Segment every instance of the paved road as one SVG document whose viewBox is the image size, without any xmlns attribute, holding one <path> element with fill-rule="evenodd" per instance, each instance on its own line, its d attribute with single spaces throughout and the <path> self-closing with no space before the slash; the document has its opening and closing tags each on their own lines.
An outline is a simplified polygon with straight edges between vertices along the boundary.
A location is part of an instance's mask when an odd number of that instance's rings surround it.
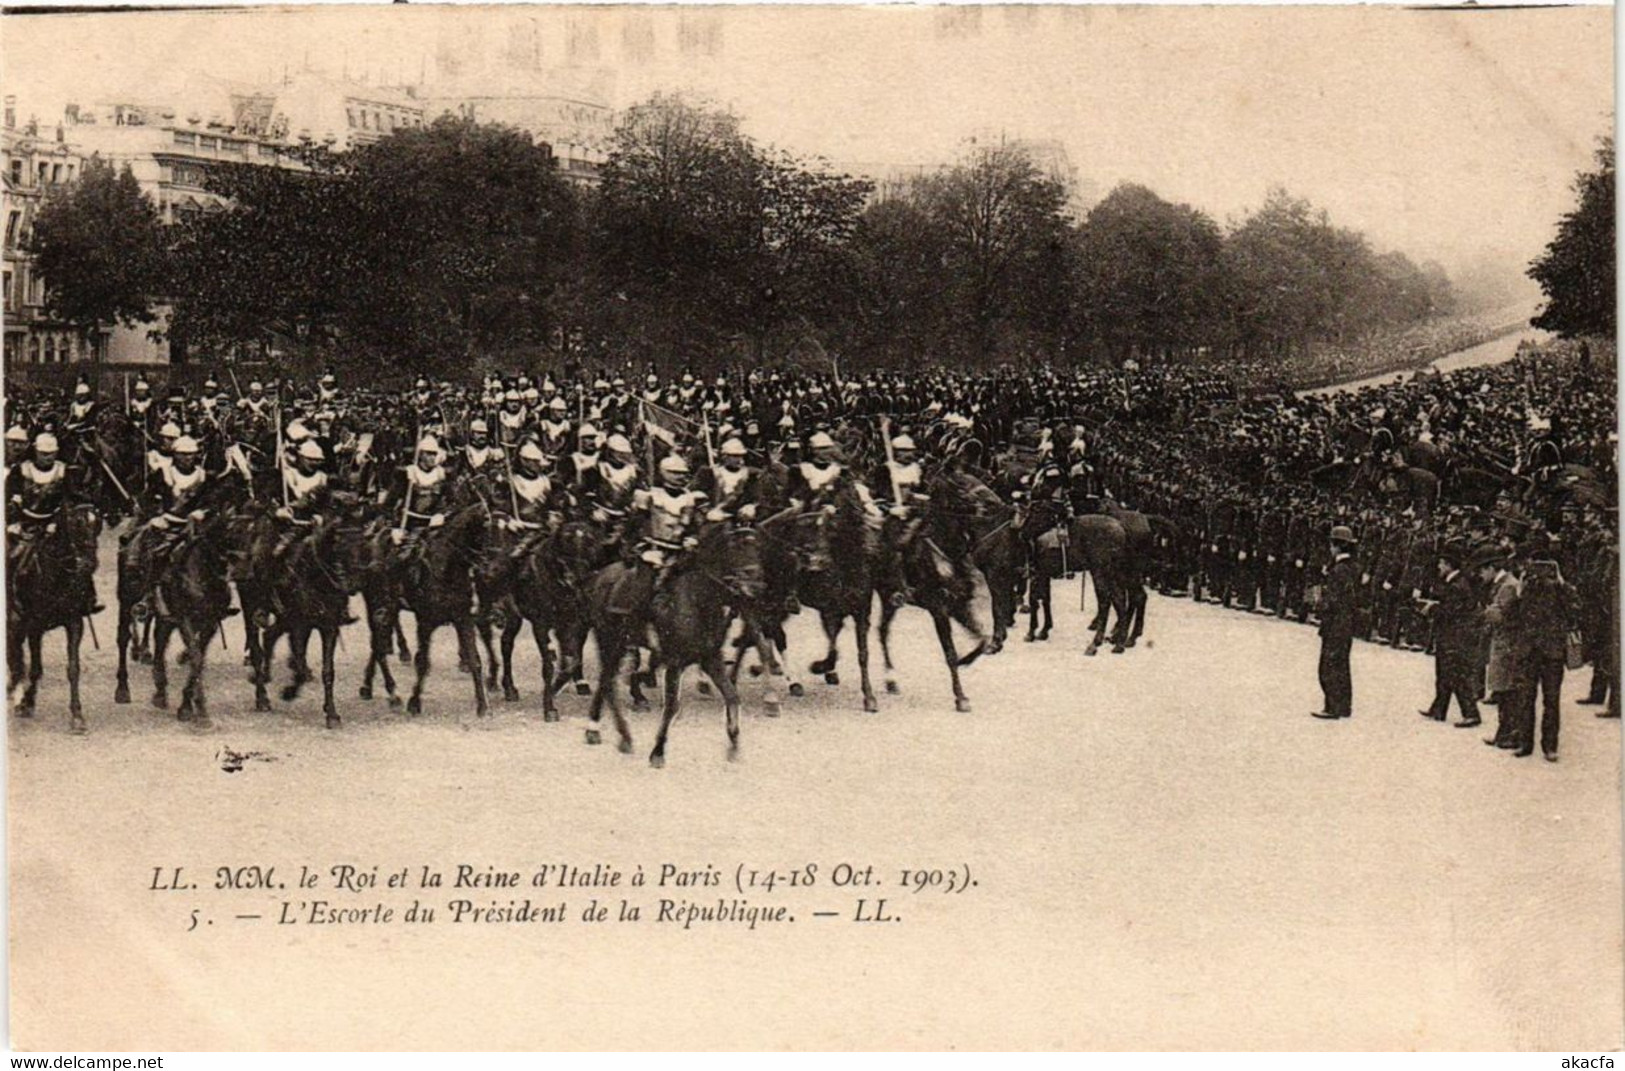
<svg viewBox="0 0 1625 1071">
<path fill-rule="evenodd" d="M 470 728 L 468 683 L 453 670 L 448 641 L 419 719 L 355 699 L 360 632 L 351 632 L 340 671 L 345 729 L 324 731 L 316 692 L 269 715 L 252 715 L 235 629 L 209 668 L 217 731 L 200 737 L 146 706 L 112 707 L 109 651 L 88 655 L 91 735 L 67 736 L 58 640 L 37 720 L 11 723 L 9 773 L 14 1044 L 58 1048 L 331 1047 L 365 1034 L 377 1046 L 783 1046 L 792 1039 L 829 1045 L 1350 1048 L 1605 1048 L 1621 1039 L 1618 728 L 1567 702 L 1561 763 L 1512 759 L 1414 713 L 1432 692 L 1426 658 L 1360 644 L 1354 654 L 1357 716 L 1345 724 L 1315 721 L 1315 636 L 1303 626 L 1152 596 L 1148 648 L 1084 659 L 1074 589 L 1068 585 L 1057 638 L 979 662 L 965 676 L 975 710 L 956 715 L 924 614 L 899 619 L 903 694 L 862 715 L 850 680 L 764 716 L 760 681 L 747 684 L 742 761 L 727 763 L 719 703 L 687 692 L 665 770 L 582 742 L 585 701 L 568 696 L 562 724 L 540 723 L 529 661 L 523 701 Z M 752 892 L 751 903 L 788 905 L 800 918 L 771 930 L 644 925 L 281 927 L 232 915 L 275 913 L 276 896 L 248 891 L 213 897 L 151 891 L 153 868 L 228 864 L 531 867 L 542 862 L 785 868 L 812 861 L 827 879 L 815 892 Z M 854 895 L 827 887 L 834 864 L 875 864 L 900 923 L 848 922 Z M 894 887 L 897 869 L 969 864 L 979 885 L 966 895 L 910 897 Z M 802 617 L 793 630 L 801 664 L 814 655 L 816 625 Z M 634 716 L 640 753 L 652 740 L 653 715 Z M 224 750 L 263 755 L 228 774 Z M 192 907 L 219 921 L 186 933 Z M 375 899 L 403 908 L 413 895 L 381 891 Z"/>
</svg>

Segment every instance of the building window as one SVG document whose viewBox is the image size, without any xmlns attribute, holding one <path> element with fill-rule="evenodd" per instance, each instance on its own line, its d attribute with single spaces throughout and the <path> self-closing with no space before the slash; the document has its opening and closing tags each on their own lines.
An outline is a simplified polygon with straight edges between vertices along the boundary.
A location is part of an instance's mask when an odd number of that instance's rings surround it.
<svg viewBox="0 0 1625 1071">
<path fill-rule="evenodd" d="M 36 336 L 32 341 L 30 348 L 30 358 L 32 362 L 36 364 L 43 363 L 44 359 L 44 340 Z"/>
<path fill-rule="evenodd" d="M 3 274 L 3 307 L 9 310 L 11 307 L 12 283 L 12 273 L 6 270 Z"/>
<path fill-rule="evenodd" d="M 185 131 L 176 131 L 174 135 L 175 144 L 182 145 L 192 146 L 197 144 L 197 134 Z"/>
<path fill-rule="evenodd" d="M 13 159 L 10 164 L 10 179 L 12 184 L 17 187 L 22 187 L 25 178 L 23 161 L 19 159 Z"/>
<path fill-rule="evenodd" d="M 48 177 L 48 163 L 44 162 L 40 162 L 37 167 L 37 180 L 39 185 L 45 185 Z"/>
<path fill-rule="evenodd" d="M 54 164 L 52 167 L 52 184 L 59 184 L 62 180 L 62 164 Z"/>
<path fill-rule="evenodd" d="M 65 180 L 71 183 L 74 178 L 74 166 L 70 164 L 65 167 Z"/>
<path fill-rule="evenodd" d="M 12 210 L 8 215 L 5 236 L 5 249 L 16 248 L 18 227 L 21 216 L 20 210 Z"/>
<path fill-rule="evenodd" d="M 346 110 L 348 126 L 353 129 L 357 126 L 356 115 L 354 109 L 348 109 Z"/>
</svg>

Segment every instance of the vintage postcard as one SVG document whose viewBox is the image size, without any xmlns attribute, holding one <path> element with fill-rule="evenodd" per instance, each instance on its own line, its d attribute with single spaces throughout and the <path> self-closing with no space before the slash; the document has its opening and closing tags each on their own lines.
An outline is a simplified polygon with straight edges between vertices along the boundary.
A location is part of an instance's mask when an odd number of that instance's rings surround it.
<svg viewBox="0 0 1625 1071">
<path fill-rule="evenodd" d="M 1616 1050 L 1623 1034 L 1612 8 L 415 5 L 3 11 L 4 377 L 10 1044 L 27 1052 L 250 1050 Z"/>
</svg>

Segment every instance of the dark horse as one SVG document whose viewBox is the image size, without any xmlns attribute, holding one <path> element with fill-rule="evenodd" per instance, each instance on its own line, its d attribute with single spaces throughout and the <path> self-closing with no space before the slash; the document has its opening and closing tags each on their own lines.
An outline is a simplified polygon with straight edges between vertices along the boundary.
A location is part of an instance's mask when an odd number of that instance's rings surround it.
<svg viewBox="0 0 1625 1071">
<path fill-rule="evenodd" d="M 663 766 L 668 732 L 678 710 L 678 695 L 683 671 L 690 665 L 699 665 L 724 698 L 730 759 L 738 757 L 739 695 L 724 664 L 723 649 L 736 610 L 759 596 L 763 585 L 756 533 L 751 528 L 716 523 L 705 528 L 689 557 L 673 566 L 673 571 L 651 602 L 647 616 L 611 612 L 619 585 L 627 581 L 632 566 L 618 562 L 601 569 L 587 585 L 587 609 L 599 651 L 599 684 L 593 695 L 586 738 L 589 745 L 601 742 L 599 727 L 603 705 L 607 700 L 614 716 L 621 751 L 629 754 L 634 744 L 617 696 L 615 680 L 625 656 L 651 628 L 654 634 L 654 662 L 665 669 L 663 718 L 649 762 L 655 767 Z"/>
<path fill-rule="evenodd" d="M 864 506 L 855 488 L 849 485 L 838 494 L 831 512 L 804 514 L 797 520 L 802 529 L 801 559 L 797 583 L 798 602 L 818 610 L 828 643 L 826 656 L 810 665 L 810 672 L 823 675 L 827 684 L 839 684 L 837 640 L 847 618 L 853 619 L 864 711 L 877 712 L 878 706 L 869 671 L 869 633 L 874 594 L 877 552 L 873 547 L 880 534 L 869 529 Z"/>
<path fill-rule="evenodd" d="M 286 634 L 295 678 L 280 692 L 283 702 L 293 702 L 310 676 L 305 654 L 312 632 L 321 636 L 323 705 L 326 728 L 337 728 L 341 723 L 334 698 L 335 654 L 341 628 L 351 620 L 348 608 L 354 582 L 360 534 L 353 495 L 346 500 L 334 495 L 338 514 L 296 535 L 277 561 L 273 560 L 274 545 L 262 541 L 257 548 L 255 573 L 266 578 L 265 591 L 269 622 L 258 642 L 250 646 L 257 656 L 253 672 L 256 711 L 270 710 L 267 692 L 276 640 Z"/>
<path fill-rule="evenodd" d="M 202 656 L 202 650 L 195 651 L 190 630 L 203 630 L 198 647 L 204 650 L 230 608 L 229 582 L 233 534 L 241 529 L 242 519 L 224 506 L 241 492 L 242 483 L 234 477 L 213 477 L 194 506 L 205 515 L 203 521 L 189 521 L 184 531 L 171 533 L 172 546 L 161 575 L 150 575 L 139 563 L 152 561 L 151 542 L 162 537 L 150 524 L 135 531 L 119 548 L 116 578 L 117 614 L 116 641 L 118 661 L 114 702 L 129 704 L 128 658 L 136 643 L 134 610 L 137 604 L 150 597 L 148 620 L 153 628 L 154 707 L 167 707 L 167 673 L 162 652 L 172 632 L 181 630 L 186 660 Z M 191 720 L 201 693 L 201 665 L 191 664 L 186 693 L 195 702 L 181 705 L 181 720 Z M 176 575 L 184 569 L 188 572 L 184 579 Z"/>
<path fill-rule="evenodd" d="M 1133 587 L 1134 567 L 1130 559 L 1129 538 L 1122 523 L 1109 515 L 1085 513 L 1075 517 L 1069 527 L 1069 553 L 1073 555 L 1078 569 L 1085 574 L 1081 583 L 1085 584 L 1092 577 L 1100 610 L 1091 625 L 1095 633 L 1085 651 L 1086 655 L 1094 656 L 1104 639 L 1108 620 L 1107 609 L 1114 610 L 1118 616 L 1118 625 L 1113 635 L 1113 653 L 1121 653 L 1125 648 L 1131 622 L 1130 593 Z"/>
<path fill-rule="evenodd" d="M 520 698 L 513 677 L 514 645 L 524 625 L 529 622 L 542 664 L 543 719 L 549 723 L 559 719 L 555 701 L 556 689 L 574 671 L 573 658 L 581 646 L 574 638 L 580 635 L 585 612 L 582 599 L 592 572 L 602 564 L 602 536 L 588 524 L 573 522 L 536 541 L 506 574 L 494 577 L 508 594 L 501 628 L 501 684 L 506 701 Z M 550 636 L 557 634 L 566 665 L 556 674 Z"/>
<path fill-rule="evenodd" d="M 89 505 L 76 505 L 63 509 L 57 519 L 29 534 L 12 537 L 18 541 L 8 549 L 7 606 L 9 687 L 15 687 L 23 676 L 23 655 L 26 642 L 28 660 L 25 689 L 17 704 L 18 717 L 33 717 L 39 680 L 43 673 L 41 644 L 45 633 L 58 628 L 65 630 L 69 697 L 70 732 L 87 732 L 80 696 L 80 653 L 95 566 L 95 546 L 101 519 Z"/>
<path fill-rule="evenodd" d="M 951 681 L 957 712 L 969 712 L 970 705 L 961 683 L 959 669 L 974 662 L 989 644 L 974 616 L 975 577 L 962 571 L 974 552 L 972 521 L 981 515 L 965 484 L 945 475 L 931 481 L 928 502 L 911 539 L 891 552 L 901 554 L 902 575 L 909 589 L 911 602 L 930 613 Z M 888 580 L 897 574 L 892 569 L 878 570 L 876 587 L 882 603 L 879 633 L 888 692 L 897 692 L 889 648 L 890 625 L 900 606 Z M 965 656 L 958 655 L 951 630 L 955 620 L 976 638 L 976 645 Z"/>
<path fill-rule="evenodd" d="M 193 722 L 196 728 L 207 728 L 210 722 L 205 702 L 204 676 L 207 648 L 230 610 L 229 545 L 227 530 L 231 515 L 226 509 L 215 509 L 201 521 L 192 522 L 190 531 L 172 552 L 168 566 L 157 581 L 154 602 L 153 663 L 154 692 L 151 705 L 160 709 L 167 706 L 166 650 L 171 633 L 179 631 L 184 646 L 188 675 L 176 713 L 179 720 Z"/>
<path fill-rule="evenodd" d="M 413 612 L 416 621 L 415 686 L 406 706 L 409 714 L 421 714 L 423 687 L 430 668 L 430 647 L 434 632 L 442 625 L 451 625 L 457 633 L 460 659 L 466 663 L 474 685 L 477 718 L 488 716 L 489 709 L 476 629 L 474 599 L 474 571 L 485 550 L 489 535 L 489 513 L 484 503 L 477 500 L 453 513 L 441 527 L 421 531 L 421 543 L 416 558 L 408 563 L 401 593 L 405 606 Z"/>
</svg>

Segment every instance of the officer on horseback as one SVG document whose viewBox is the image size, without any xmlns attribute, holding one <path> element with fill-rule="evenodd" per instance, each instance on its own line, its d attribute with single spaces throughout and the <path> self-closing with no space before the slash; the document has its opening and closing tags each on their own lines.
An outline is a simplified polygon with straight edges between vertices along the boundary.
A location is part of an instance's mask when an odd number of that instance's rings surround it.
<svg viewBox="0 0 1625 1071">
<path fill-rule="evenodd" d="M 618 433 L 610 436 L 605 445 L 604 456 L 590 469 L 581 474 L 579 492 L 594 522 L 619 528 L 627 520 L 636 494 L 643 486 L 642 474 L 635 463 L 631 445 L 625 436 Z M 578 466 L 583 461 L 582 454 L 576 456 Z"/>
<path fill-rule="evenodd" d="M 633 575 L 615 598 L 612 613 L 634 614 L 642 610 L 661 591 L 683 552 L 697 546 L 697 533 L 706 501 L 705 494 L 689 487 L 692 470 L 680 455 L 671 454 L 659 462 L 659 484 L 651 490 L 638 490 L 632 499 L 628 536 L 633 535 L 632 526 L 640 522 L 644 525 L 644 537 L 637 545 L 638 553 Z"/>
<path fill-rule="evenodd" d="M 139 426 L 150 429 L 149 421 L 154 400 L 150 393 L 150 386 L 144 378 L 138 378 L 133 387 L 127 409 L 130 419 Z"/>
<path fill-rule="evenodd" d="M 443 465 L 440 444 L 433 436 L 425 436 L 417 444 L 414 464 L 404 469 L 402 491 L 403 523 L 391 533 L 394 541 L 408 551 L 416 542 L 415 534 L 427 528 L 436 528 L 443 525 L 452 490 L 449 476 Z"/>
<path fill-rule="evenodd" d="M 469 426 L 469 440 L 462 450 L 462 460 L 465 470 L 470 477 L 482 480 L 494 480 L 501 467 L 505 455 L 504 448 L 490 444 L 489 426 L 484 419 L 474 419 Z"/>
<path fill-rule="evenodd" d="M 249 386 L 248 393 L 238 401 L 239 407 L 252 417 L 258 419 L 266 419 L 270 414 L 273 407 L 273 400 L 265 395 L 263 383 L 256 381 L 252 381 Z"/>
<path fill-rule="evenodd" d="M 143 527 L 137 547 L 143 595 L 136 605 L 134 616 L 139 620 L 148 615 L 158 582 L 163 576 L 176 548 L 184 541 L 189 523 L 202 520 L 205 515 L 197 503 L 208 480 L 208 473 L 202 464 L 199 444 L 190 436 L 181 436 L 173 442 L 170 463 L 161 470 L 161 482 L 157 484 L 157 512 Z"/>
<path fill-rule="evenodd" d="M 59 444 L 54 434 L 45 431 L 34 438 L 32 458 L 21 461 L 7 471 L 5 497 L 7 509 L 8 565 L 13 576 L 19 555 L 26 546 L 55 533 L 68 497 L 68 467 L 59 457 Z M 85 574 L 84 615 L 93 615 L 103 608 L 96 600 L 93 580 L 86 567 L 94 558 L 94 543 L 88 546 L 67 546 L 69 576 Z"/>
<path fill-rule="evenodd" d="M 20 424 L 13 424 L 7 430 L 4 437 L 5 447 L 4 461 L 8 470 L 23 460 L 29 451 L 30 437 L 27 430 Z"/>
<path fill-rule="evenodd" d="M 510 568 L 526 557 L 537 543 L 560 527 L 569 495 L 547 472 L 550 463 L 548 457 L 535 442 L 526 442 L 518 451 L 516 462 L 509 477 L 511 493 L 496 497 L 494 504 L 498 526 L 512 537 L 512 544 L 506 556 L 506 563 Z M 500 583 L 502 574 L 492 578 Z"/>
<path fill-rule="evenodd" d="M 916 443 L 910 435 L 901 434 L 889 440 L 891 457 L 876 468 L 868 487 L 875 506 L 884 517 L 882 531 L 893 573 L 893 600 L 899 607 L 911 598 L 903 566 L 903 552 L 915 536 L 921 523 L 920 507 L 929 502 L 929 497 L 922 492 L 923 472 L 918 460 Z"/>
<path fill-rule="evenodd" d="M 747 465 L 748 452 L 744 442 L 736 437 L 728 437 L 719 450 L 720 464 L 703 470 L 696 488 L 711 503 L 706 519 L 717 522 L 735 519 L 748 523 L 755 520 L 761 492 L 759 473 Z"/>
<path fill-rule="evenodd" d="M 82 443 L 94 435 L 99 414 L 98 404 L 88 383 L 82 379 L 75 386 L 73 401 L 70 404 L 63 428 L 64 433 L 78 443 Z"/>
<path fill-rule="evenodd" d="M 325 453 L 315 440 L 306 436 L 299 444 L 291 462 L 284 467 L 283 480 L 286 504 L 277 510 L 275 516 L 282 523 L 278 541 L 272 555 L 273 562 L 280 562 L 293 542 L 303 533 L 322 521 L 330 496 L 330 476 L 324 469 Z"/>
<path fill-rule="evenodd" d="M 568 417 L 567 404 L 563 397 L 555 395 L 547 404 L 547 414 L 541 421 L 539 427 L 540 441 L 542 452 L 553 457 L 562 456 L 569 448 L 571 427 Z"/>
</svg>

